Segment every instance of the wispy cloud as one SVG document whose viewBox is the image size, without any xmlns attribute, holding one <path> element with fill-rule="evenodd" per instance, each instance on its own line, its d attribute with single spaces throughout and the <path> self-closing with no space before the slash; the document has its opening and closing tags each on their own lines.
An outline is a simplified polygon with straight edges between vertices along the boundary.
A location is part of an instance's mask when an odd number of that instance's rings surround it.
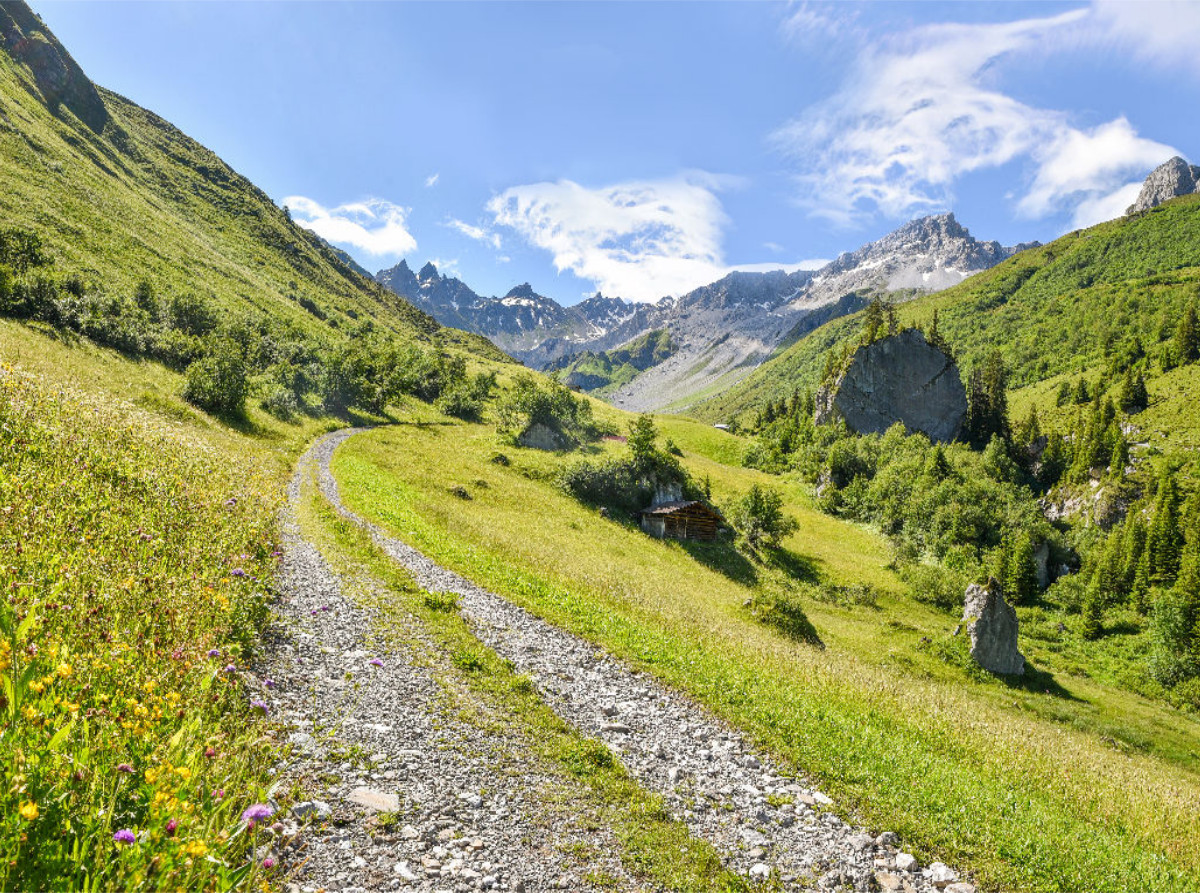
<svg viewBox="0 0 1200 893">
<path fill-rule="evenodd" d="M 1086 207 L 1093 213 L 1112 205 L 1114 195 L 1172 153 L 1170 147 L 1140 137 L 1124 117 L 1088 130 L 1074 126 L 1063 111 L 1032 107 L 995 88 L 996 72 L 1003 62 L 1022 54 L 1046 51 L 1096 28 L 1093 11 L 1081 9 L 1050 17 L 983 25 L 942 24 L 925 26 L 862 47 L 853 74 L 834 95 L 807 110 L 774 134 L 775 144 L 798 164 L 799 201 L 815 215 L 848 226 L 880 213 L 893 219 L 952 205 L 954 183 L 966 174 L 1024 159 L 1032 171 L 1028 191 L 1017 200 L 1017 212 L 1035 218 Z"/>
<path fill-rule="evenodd" d="M 1131 52 L 1139 59 L 1159 65 L 1189 69 L 1193 74 L 1200 74 L 1200 5 L 1190 0 L 1165 0 L 1134 2 L 1127 0 L 1096 0 L 1093 5 L 1094 22 L 1103 36 L 1124 50 Z"/>
<path fill-rule="evenodd" d="M 440 172 L 436 172 L 425 178 L 424 184 L 426 188 L 430 188 L 434 186 L 439 182 L 440 176 Z"/>
<path fill-rule="evenodd" d="M 594 282 L 603 293 L 635 300 L 653 300 L 669 294 L 680 294 L 718 278 L 726 272 L 720 243 L 727 218 L 715 191 L 725 182 L 708 174 L 693 173 L 669 179 L 627 182 L 590 189 L 570 180 L 515 186 L 494 197 L 487 205 L 496 225 L 510 227 L 531 244 L 551 253 L 556 268 Z"/>
<path fill-rule="evenodd" d="M 491 245 L 494 249 L 499 250 L 502 246 L 502 241 L 499 234 L 481 227 L 472 225 L 456 218 L 449 218 L 444 224 L 473 240 Z"/>
<path fill-rule="evenodd" d="M 408 209 L 381 199 L 372 198 L 327 209 L 313 199 L 298 195 L 285 198 L 284 203 L 289 209 L 296 223 L 311 230 L 331 242 L 355 247 L 373 256 L 401 256 L 412 253 L 417 247 L 416 241 L 405 225 Z"/>
</svg>

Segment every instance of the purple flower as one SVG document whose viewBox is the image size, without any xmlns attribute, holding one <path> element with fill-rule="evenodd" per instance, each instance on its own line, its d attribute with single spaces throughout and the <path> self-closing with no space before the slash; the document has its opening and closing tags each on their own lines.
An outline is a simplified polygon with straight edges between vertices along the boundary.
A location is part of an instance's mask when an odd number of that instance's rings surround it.
<svg viewBox="0 0 1200 893">
<path fill-rule="evenodd" d="M 275 859 L 268 857 L 263 860 L 262 864 L 263 868 L 268 870 L 274 867 L 276 863 Z"/>
<path fill-rule="evenodd" d="M 168 821 L 166 825 L 166 832 L 169 836 L 173 836 L 177 830 L 178 824 L 176 820 L 173 818 Z"/>
<path fill-rule="evenodd" d="M 236 673 L 237 669 L 235 664 L 227 664 L 223 671 L 227 674 L 231 674 Z"/>
<path fill-rule="evenodd" d="M 242 814 L 242 820 L 252 827 L 256 822 L 263 821 L 269 818 L 274 814 L 275 810 L 267 804 L 257 803 L 247 808 Z"/>
<path fill-rule="evenodd" d="M 114 842 L 122 844 L 132 844 L 136 843 L 136 838 L 133 832 L 128 829 L 121 829 L 114 833 L 112 838 Z"/>
<path fill-rule="evenodd" d="M 119 772 L 128 774 L 132 774 L 134 771 L 133 767 L 130 764 L 124 763 L 117 765 L 116 770 Z"/>
<path fill-rule="evenodd" d="M 312 609 L 310 613 L 314 616 L 317 615 L 318 611 L 316 609 Z"/>
<path fill-rule="evenodd" d="M 281 557 L 283 553 L 280 551 L 274 551 L 271 553 L 271 557 L 276 558 L 277 558 Z"/>
<path fill-rule="evenodd" d="M 231 572 L 231 576 L 240 578 L 247 576 L 244 570 L 240 568 L 234 568 Z"/>
<path fill-rule="evenodd" d="M 327 606 L 322 606 L 321 611 L 326 612 L 330 611 L 330 607 L 326 605 Z"/>
<path fill-rule="evenodd" d="M 207 651 L 207 656 L 211 658 L 215 658 L 220 656 L 220 652 L 219 649 L 214 648 Z"/>
<path fill-rule="evenodd" d="M 382 668 L 383 667 L 383 663 L 379 658 L 375 658 L 369 661 L 370 665 Z"/>
<path fill-rule="evenodd" d="M 265 717 L 269 712 L 268 704 L 261 700 L 255 700 L 250 703 L 251 708 L 254 709 L 261 710 Z"/>
<path fill-rule="evenodd" d="M 237 503 L 237 497 L 232 497 L 225 502 L 225 506 L 235 506 Z"/>
<path fill-rule="evenodd" d="M 276 684 L 271 678 L 265 678 L 263 682 L 264 687 L 270 690 L 275 690 Z"/>
</svg>

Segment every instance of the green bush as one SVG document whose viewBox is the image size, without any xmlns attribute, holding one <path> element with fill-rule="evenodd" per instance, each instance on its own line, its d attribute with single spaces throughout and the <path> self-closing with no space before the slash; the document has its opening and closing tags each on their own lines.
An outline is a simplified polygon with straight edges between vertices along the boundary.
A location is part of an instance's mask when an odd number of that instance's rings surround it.
<svg viewBox="0 0 1200 893">
<path fill-rule="evenodd" d="M 783 496 L 777 491 L 754 484 L 747 493 L 729 507 L 727 515 L 736 530 L 753 549 L 763 545 L 776 545 L 780 540 L 794 532 L 798 526 L 795 519 L 782 513 Z"/>
<path fill-rule="evenodd" d="M 227 417 L 241 415 L 244 411 L 248 381 L 245 361 L 240 348 L 235 342 L 225 338 L 220 338 L 211 343 L 210 352 L 194 362 L 187 369 L 183 397 L 189 402 L 213 414 Z"/>
</svg>

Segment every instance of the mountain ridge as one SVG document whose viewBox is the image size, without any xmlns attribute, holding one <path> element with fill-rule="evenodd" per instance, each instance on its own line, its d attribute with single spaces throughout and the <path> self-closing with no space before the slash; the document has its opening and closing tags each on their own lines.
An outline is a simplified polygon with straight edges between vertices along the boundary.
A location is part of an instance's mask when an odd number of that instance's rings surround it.
<svg viewBox="0 0 1200 893">
<path fill-rule="evenodd" d="M 871 296 L 890 292 L 898 299 L 943 289 L 1036 243 L 1007 247 L 977 240 L 950 212 L 912 220 L 887 235 L 812 271 L 730 272 L 720 279 L 681 295 L 646 304 L 598 295 L 568 308 L 522 284 L 500 298 L 481 297 L 459 280 L 439 276 L 431 263 L 414 275 L 405 261 L 375 275 L 377 281 L 401 294 L 444 324 L 483 334 L 520 361 L 536 369 L 563 368 L 572 357 L 611 351 L 659 329 L 669 331 L 678 348 L 669 358 L 648 368 L 608 396 L 617 405 L 632 409 L 656 409 L 688 399 L 689 395 L 738 381 L 782 345 L 840 312 L 857 310 Z"/>
</svg>

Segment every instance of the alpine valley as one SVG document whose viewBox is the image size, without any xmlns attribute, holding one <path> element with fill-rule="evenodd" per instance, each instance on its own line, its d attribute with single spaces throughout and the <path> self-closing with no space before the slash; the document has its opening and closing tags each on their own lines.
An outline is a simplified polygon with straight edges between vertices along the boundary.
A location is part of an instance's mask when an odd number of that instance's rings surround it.
<svg viewBox="0 0 1200 893">
<path fill-rule="evenodd" d="M 743 893 L 1196 893 L 1200 874 L 1200 171 L 1122 121 L 1091 133 L 1143 151 L 1105 222 L 1013 247 L 977 240 L 949 213 L 920 217 L 816 270 L 742 271 L 650 304 L 600 294 L 568 307 L 523 285 L 487 298 L 428 263 L 367 274 L 358 234 L 387 261 L 412 253 L 413 208 L 356 202 L 322 212 L 336 239 L 161 116 L 98 84 L 27 3 L 0 2 L 0 891 L 125 891 Z M 364 164 L 376 152 L 432 206 L 430 227 L 450 232 L 451 155 L 461 150 L 488 171 L 499 141 L 455 142 L 442 170 L 397 171 L 400 140 L 375 142 L 387 117 L 361 97 L 396 62 L 427 96 L 410 139 L 436 141 L 459 118 L 491 137 L 493 82 L 548 47 L 552 88 L 600 90 L 645 54 L 641 25 L 667 15 L 676 60 L 721 16 L 788 15 L 789 38 L 835 39 L 818 5 L 182 4 L 126 5 L 37 4 L 47 17 L 104 31 L 99 61 L 117 55 L 137 84 L 182 84 L 137 29 L 166 21 L 183 72 L 188 43 L 223 55 L 225 66 L 203 65 L 205 100 L 221 95 L 216 142 L 263 134 L 275 109 L 320 109 L 322 128 Z M 716 220 L 718 180 L 697 175 L 609 190 L 601 218 L 633 207 L 654 223 L 638 237 L 661 246 L 676 204 Z M 876 52 L 982 32 L 1010 42 L 1101 14 L 1080 8 L 1037 24 L 938 24 Z M 279 49 L 310 46 L 294 80 L 238 77 L 231 95 L 221 78 Z M 287 132 L 267 169 L 347 172 Z M 972 85 L 961 95 L 1047 129 L 1067 121 Z M 487 39 L 423 69 L 420 47 L 467 32 L 482 20 Z M 572 120 L 522 82 L 520 123 Z M 390 58 L 364 51 L 362 22 L 385 23 Z M 701 256 L 702 280 L 727 267 L 694 237 L 678 253 Z M 597 200 L 578 183 L 544 180 L 535 193 Z M 520 143 L 555 178 L 551 145 Z M 348 71 L 357 82 L 324 106 L 318 97 Z M 865 27 L 878 6 L 838 4 Z M 606 34 L 619 53 L 581 51 Z M 607 234 L 592 215 L 571 231 Z M 445 33 L 411 24 L 438 15 Z M 705 71 L 680 67 L 688 90 Z"/>
</svg>

